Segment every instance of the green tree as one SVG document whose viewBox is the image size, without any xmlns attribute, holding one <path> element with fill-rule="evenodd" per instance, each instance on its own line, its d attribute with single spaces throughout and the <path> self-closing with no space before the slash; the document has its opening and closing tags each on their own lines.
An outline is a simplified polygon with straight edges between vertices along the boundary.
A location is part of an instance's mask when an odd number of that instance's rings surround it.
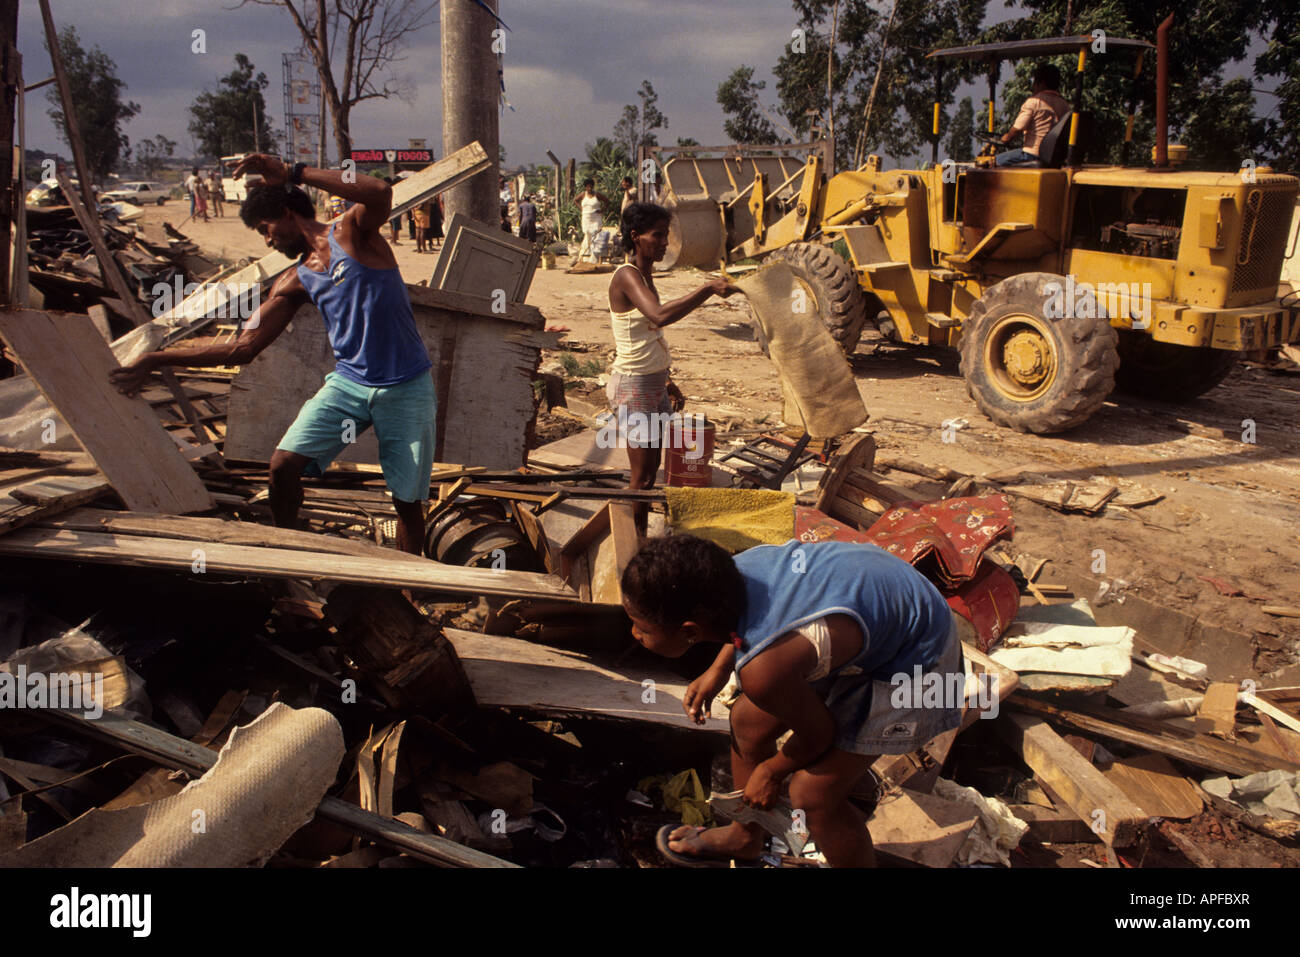
<svg viewBox="0 0 1300 957">
<path fill-rule="evenodd" d="M 121 99 L 126 86 L 116 75 L 116 63 L 97 46 L 88 51 L 82 47 L 75 27 L 67 26 L 60 32 L 58 41 L 75 109 L 75 115 L 90 172 L 94 179 L 100 180 L 113 170 L 130 149 L 129 139 L 121 130 L 121 125 L 139 113 L 140 105 Z M 52 108 L 48 114 L 56 124 L 64 140 L 71 146 L 57 87 L 52 87 L 48 95 Z"/>
<path fill-rule="evenodd" d="M 613 132 L 613 140 L 622 146 L 627 156 L 635 162 L 639 147 L 658 145 L 656 130 L 665 129 L 669 126 L 666 116 L 657 108 L 658 96 L 649 80 L 644 80 L 637 94 L 641 105 L 628 104 L 624 107 L 623 114 Z"/>
<path fill-rule="evenodd" d="M 735 143 L 764 144 L 778 142 L 776 131 L 765 115 L 759 96 L 766 86 L 766 81 L 753 81 L 754 67 L 743 65 L 734 70 L 728 79 L 718 86 L 716 97 L 717 101 L 727 118 L 724 122 L 724 130 L 729 140 Z"/>
<path fill-rule="evenodd" d="M 138 143 L 135 149 L 136 162 L 147 178 L 153 178 L 164 163 L 167 158 L 173 156 L 177 143 L 171 140 L 164 135 L 159 134 L 151 139 L 147 139 Z"/>
<path fill-rule="evenodd" d="M 959 103 L 949 128 L 949 134 L 947 142 L 947 157 L 956 162 L 968 162 L 974 159 L 973 141 L 974 125 L 974 111 L 971 97 L 965 97 Z"/>
<path fill-rule="evenodd" d="M 264 72 L 256 72 L 251 60 L 244 53 L 235 53 L 235 70 L 220 79 L 216 92 L 205 91 L 199 95 L 189 109 L 192 118 L 188 128 L 203 154 L 215 157 L 251 151 L 258 147 L 264 151 L 274 149 L 274 137 L 266 115 L 266 107 L 263 92 L 270 84 Z M 258 125 L 254 134 L 254 116 Z"/>
</svg>

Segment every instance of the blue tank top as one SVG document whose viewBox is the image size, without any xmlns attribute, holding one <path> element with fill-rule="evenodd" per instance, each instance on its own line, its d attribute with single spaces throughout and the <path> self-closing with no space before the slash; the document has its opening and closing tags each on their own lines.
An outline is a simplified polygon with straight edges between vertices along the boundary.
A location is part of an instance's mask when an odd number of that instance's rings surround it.
<svg viewBox="0 0 1300 957">
<path fill-rule="evenodd" d="M 297 266 L 297 274 L 312 301 L 323 317 L 336 362 L 336 371 L 345 378 L 368 387 L 392 386 L 428 372 L 432 365 L 428 352 L 416 328 L 411 305 L 398 268 L 380 269 L 365 266 L 346 253 L 336 240 L 332 224 L 327 235 L 331 256 L 328 272 L 316 272 L 303 265 Z"/>
<path fill-rule="evenodd" d="M 877 680 L 887 680 L 894 674 L 932 665 L 946 648 L 952 622 L 951 610 L 938 589 L 910 564 L 872 544 L 843 542 L 804 543 L 792 540 L 783 545 L 754 546 L 734 558 L 746 587 L 746 609 L 740 619 L 736 671 L 782 636 L 829 614 L 846 614 L 855 619 L 863 632 L 863 651 L 839 668 L 853 664 Z"/>
</svg>

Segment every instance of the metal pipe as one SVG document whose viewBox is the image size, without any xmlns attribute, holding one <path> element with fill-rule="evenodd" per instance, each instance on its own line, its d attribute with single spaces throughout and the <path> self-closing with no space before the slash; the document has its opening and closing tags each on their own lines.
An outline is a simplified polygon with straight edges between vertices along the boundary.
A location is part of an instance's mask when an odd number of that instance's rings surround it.
<svg viewBox="0 0 1300 957">
<path fill-rule="evenodd" d="M 1157 30 L 1156 153 L 1154 167 L 1161 168 L 1168 166 L 1168 123 L 1167 110 L 1168 88 L 1168 34 L 1174 18 L 1172 12 L 1160 25 Z"/>
</svg>

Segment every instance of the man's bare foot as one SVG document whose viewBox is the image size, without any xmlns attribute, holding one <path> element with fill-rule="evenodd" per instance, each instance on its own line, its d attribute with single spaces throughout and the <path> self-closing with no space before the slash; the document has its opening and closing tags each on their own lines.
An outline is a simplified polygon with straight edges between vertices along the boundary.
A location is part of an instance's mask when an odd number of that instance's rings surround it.
<svg viewBox="0 0 1300 957">
<path fill-rule="evenodd" d="M 702 828 L 685 825 L 676 829 L 669 835 L 668 846 L 673 851 L 694 857 L 748 860 L 755 860 L 761 856 L 764 842 L 761 829 L 750 829 L 739 823 L 732 823 L 722 827 Z"/>
</svg>

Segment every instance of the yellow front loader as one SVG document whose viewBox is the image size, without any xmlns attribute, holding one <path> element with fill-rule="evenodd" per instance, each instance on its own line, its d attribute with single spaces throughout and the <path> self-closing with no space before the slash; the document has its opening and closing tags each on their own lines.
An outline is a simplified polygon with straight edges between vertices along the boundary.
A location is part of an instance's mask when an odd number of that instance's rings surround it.
<svg viewBox="0 0 1300 957">
<path fill-rule="evenodd" d="M 992 146 L 972 163 L 939 162 L 937 122 L 931 163 L 918 170 L 884 170 L 874 154 L 860 169 L 825 177 L 823 152 L 795 166 L 787 155 L 753 148 L 724 157 L 678 156 L 665 165 L 669 204 L 675 210 L 667 264 L 711 266 L 776 255 L 789 262 L 839 343 L 851 354 L 869 320 L 895 341 L 959 349 L 969 394 L 992 420 L 1022 431 L 1051 434 L 1079 425 L 1096 411 L 1114 389 L 1177 401 L 1200 395 L 1224 380 L 1240 354 L 1300 341 L 1300 315 L 1293 297 L 1277 298 L 1300 181 L 1260 166 L 1230 174 L 1184 170 L 1179 162 L 1184 148 L 1160 141 L 1152 167 L 1085 165 L 1089 115 L 1078 108 L 1090 37 L 1065 37 L 938 51 L 930 57 L 937 64 L 959 57 L 987 61 L 993 78 L 1002 59 L 1078 53 L 1074 108 L 1043 141 L 1039 168 L 997 167 Z M 1146 41 L 1107 39 L 1110 51 L 1146 53 Z M 831 248 L 842 239 L 848 261 Z"/>
</svg>

